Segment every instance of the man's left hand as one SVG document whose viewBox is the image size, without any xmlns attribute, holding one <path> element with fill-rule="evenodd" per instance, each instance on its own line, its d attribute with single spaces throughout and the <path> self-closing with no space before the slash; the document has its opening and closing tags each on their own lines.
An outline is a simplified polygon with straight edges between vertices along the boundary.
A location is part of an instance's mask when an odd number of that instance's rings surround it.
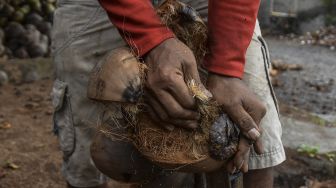
<svg viewBox="0 0 336 188">
<path fill-rule="evenodd" d="M 251 90 L 247 87 L 243 81 L 238 78 L 223 76 L 215 74 L 210 74 L 207 83 L 207 87 L 213 95 L 214 99 L 221 105 L 225 113 L 231 118 L 234 123 L 238 125 L 241 132 L 242 132 L 237 152 L 232 160 L 228 162 L 227 169 L 230 172 L 232 172 L 240 170 L 244 172 L 248 172 L 248 158 L 250 150 L 251 145 L 253 144 L 255 151 L 259 154 L 263 153 L 262 144 L 260 140 L 261 133 L 261 129 L 259 125 L 261 120 L 266 113 L 266 109 L 264 105 Z"/>
</svg>

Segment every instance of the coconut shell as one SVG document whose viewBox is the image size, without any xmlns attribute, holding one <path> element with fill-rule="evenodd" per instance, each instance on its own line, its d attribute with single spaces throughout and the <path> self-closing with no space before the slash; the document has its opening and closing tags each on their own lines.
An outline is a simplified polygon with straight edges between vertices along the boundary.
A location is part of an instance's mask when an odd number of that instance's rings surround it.
<svg viewBox="0 0 336 188">
<path fill-rule="evenodd" d="M 238 139 L 238 133 L 235 126 L 226 116 L 222 116 L 217 123 L 213 127 L 213 123 L 220 117 L 220 108 L 216 101 L 212 101 L 202 88 L 192 80 L 187 81 L 190 92 L 195 98 L 197 102 L 197 107 L 201 117 L 199 126 L 196 130 L 190 131 L 176 126 L 173 131 L 169 132 L 163 129 L 149 117 L 146 107 L 145 102 L 142 97 L 142 78 L 145 78 L 146 69 L 141 69 L 142 65 L 135 57 L 129 49 L 125 48 L 115 49 L 106 56 L 94 69 L 89 81 L 88 94 L 89 98 L 99 100 L 106 102 L 123 102 L 122 107 L 125 122 L 130 129 L 129 137 L 115 133 L 104 125 L 100 127 L 101 131 L 112 139 L 122 140 L 127 137 L 126 141 L 131 140 L 138 150 L 147 158 L 165 168 L 191 169 L 195 171 L 204 171 L 213 170 L 219 167 L 229 158 L 233 155 L 237 148 L 237 142 L 232 142 Z M 191 48 L 197 58 L 199 65 L 206 51 L 206 41 L 207 31 L 206 26 L 194 10 L 190 7 L 184 4 L 174 0 L 168 0 L 159 7 L 157 11 L 163 22 L 172 29 L 177 37 Z M 210 156 L 214 156 L 218 161 L 212 159 Z M 213 143 L 213 147 L 209 147 L 209 143 Z M 113 121 L 114 114 L 110 117 Z M 228 140 L 234 137 L 233 141 Z M 226 125 L 221 128 L 221 124 Z M 191 34 L 194 33 L 201 32 L 197 34 Z"/>
</svg>

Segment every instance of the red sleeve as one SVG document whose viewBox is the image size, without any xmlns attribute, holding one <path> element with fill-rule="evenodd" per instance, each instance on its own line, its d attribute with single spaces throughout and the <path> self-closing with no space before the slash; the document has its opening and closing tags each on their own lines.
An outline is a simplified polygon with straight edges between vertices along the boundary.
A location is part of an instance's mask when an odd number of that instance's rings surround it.
<svg viewBox="0 0 336 188">
<path fill-rule="evenodd" d="M 219 74 L 241 78 L 242 78 L 244 70 L 245 58 L 246 51 L 248 47 L 252 37 L 255 25 L 257 14 L 259 8 L 260 0 L 209 0 L 208 26 L 209 28 L 209 53 L 205 58 L 204 68 L 212 72 Z"/>
<path fill-rule="evenodd" d="M 174 37 L 174 34 L 167 27 L 162 24 L 153 7 L 150 0 L 98 0 L 102 6 L 106 11 L 111 21 L 118 29 L 121 35 L 124 39 L 135 51 L 137 55 L 141 56 L 145 54 L 153 48 L 158 45 L 166 39 Z"/>
</svg>

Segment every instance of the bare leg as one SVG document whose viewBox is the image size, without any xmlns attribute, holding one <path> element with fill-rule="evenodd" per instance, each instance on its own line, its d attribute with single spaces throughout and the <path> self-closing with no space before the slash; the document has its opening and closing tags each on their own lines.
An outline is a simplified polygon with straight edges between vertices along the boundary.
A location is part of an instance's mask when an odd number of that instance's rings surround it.
<svg viewBox="0 0 336 188">
<path fill-rule="evenodd" d="M 244 174 L 243 181 L 244 179 L 244 188 L 272 188 L 273 186 L 273 168 L 271 167 L 272 168 L 268 168 L 257 170 L 250 170 L 248 173 Z"/>
</svg>

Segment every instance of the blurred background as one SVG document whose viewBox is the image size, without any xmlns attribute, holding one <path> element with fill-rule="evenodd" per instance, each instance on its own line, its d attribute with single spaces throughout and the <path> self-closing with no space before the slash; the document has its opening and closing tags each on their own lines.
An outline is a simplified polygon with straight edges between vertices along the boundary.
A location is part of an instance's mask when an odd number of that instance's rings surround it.
<svg viewBox="0 0 336 188">
<path fill-rule="evenodd" d="M 272 63 L 271 75 L 275 91 L 279 101 L 280 110 L 283 127 L 283 140 L 287 154 L 287 161 L 276 168 L 275 179 L 276 187 L 295 188 L 308 188 L 336 187 L 336 48 L 336 0 L 262 0 L 261 7 L 259 13 L 259 19 L 263 34 L 268 44 Z M 52 109 L 49 95 L 53 78 L 50 51 L 50 47 L 52 23 L 56 0 L 0 0 L 0 188 L 23 187 L 65 187 L 60 171 L 62 156 L 59 150 L 56 137 L 52 134 Z"/>
</svg>

